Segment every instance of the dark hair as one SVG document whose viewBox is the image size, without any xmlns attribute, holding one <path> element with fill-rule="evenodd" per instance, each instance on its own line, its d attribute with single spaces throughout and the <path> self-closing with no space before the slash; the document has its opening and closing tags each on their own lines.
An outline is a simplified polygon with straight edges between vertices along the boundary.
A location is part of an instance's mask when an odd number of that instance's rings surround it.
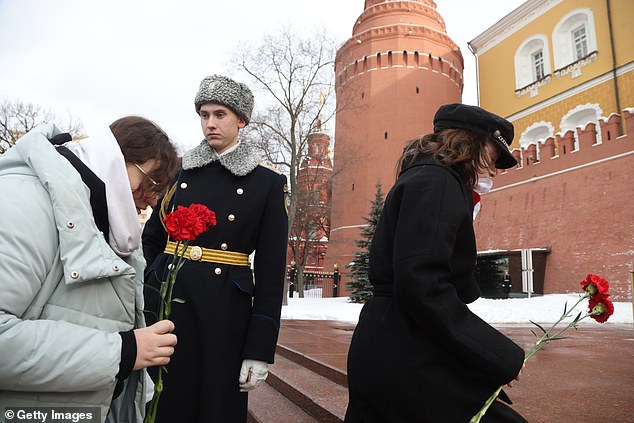
<svg viewBox="0 0 634 423">
<path fill-rule="evenodd" d="M 479 173 L 487 169 L 487 165 L 484 158 L 485 152 L 485 146 L 488 141 L 485 135 L 472 131 L 463 129 L 446 129 L 436 133 L 426 135 L 408 142 L 398 163 L 398 174 L 421 154 L 431 156 L 440 162 L 450 167 L 459 174 L 466 187 L 470 189 L 476 184 Z"/>
<path fill-rule="evenodd" d="M 180 165 L 180 161 L 176 151 L 167 134 L 155 123 L 145 118 L 137 116 L 128 116 L 116 120 L 111 124 L 110 128 L 118 143 L 126 162 L 140 164 L 152 159 L 156 160 L 159 164 L 157 169 L 149 173 L 150 177 L 159 183 L 154 189 L 157 192 L 164 192 L 174 177 Z"/>
</svg>

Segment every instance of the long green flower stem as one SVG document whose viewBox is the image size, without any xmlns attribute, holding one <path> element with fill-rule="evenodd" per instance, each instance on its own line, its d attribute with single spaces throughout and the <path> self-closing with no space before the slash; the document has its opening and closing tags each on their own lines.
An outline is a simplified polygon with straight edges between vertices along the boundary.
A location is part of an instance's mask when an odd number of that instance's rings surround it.
<svg viewBox="0 0 634 423">
<path fill-rule="evenodd" d="M 588 299 L 591 295 L 587 293 L 585 295 L 581 296 L 571 309 L 564 308 L 564 311 L 560 317 L 548 330 L 544 330 L 541 326 L 537 325 L 544 333 L 536 342 L 534 346 L 525 354 L 524 364 L 542 348 L 550 342 L 554 340 L 563 339 L 559 336 L 565 331 L 571 327 L 576 327 L 580 321 L 592 315 L 590 312 L 581 318 L 581 313 L 571 322 L 553 336 L 549 336 L 555 328 L 566 318 L 571 316 L 573 311 L 583 300 Z M 478 413 L 471 418 L 470 423 L 479 423 L 486 412 L 496 399 L 504 386 L 500 386 L 487 400 Z"/>
<path fill-rule="evenodd" d="M 159 293 L 161 298 L 158 316 L 159 321 L 169 318 L 171 313 L 172 297 L 174 287 L 177 275 L 179 271 L 184 264 L 184 255 L 188 247 L 189 241 L 184 241 L 182 248 L 179 248 L 182 242 L 178 241 L 173 256 L 172 263 L 169 265 L 167 277 L 161 284 Z M 154 423 L 158 409 L 158 404 L 163 388 L 163 373 L 167 371 L 165 366 L 159 366 L 157 380 L 155 384 L 154 394 L 148 407 L 147 414 L 144 420 L 145 423 Z"/>
<path fill-rule="evenodd" d="M 590 294 L 585 294 L 579 298 L 572 308 L 571 306 L 569 313 L 564 308 L 564 312 L 557 322 L 552 325 L 536 342 L 535 344 L 525 355 L 524 363 L 534 355 L 538 351 L 551 341 L 561 339 L 559 336 L 565 331 L 571 327 L 577 327 L 580 321 L 592 315 L 591 314 L 587 314 L 581 318 L 581 313 L 571 322 L 553 336 L 549 335 L 563 319 L 571 316 L 572 311 L 584 300 L 589 298 Z"/>
<path fill-rule="evenodd" d="M 501 385 L 487 400 L 483 406 L 476 415 L 475 415 L 471 418 L 470 423 L 479 423 L 480 421 L 494 401 L 495 401 L 502 389 Z"/>
</svg>

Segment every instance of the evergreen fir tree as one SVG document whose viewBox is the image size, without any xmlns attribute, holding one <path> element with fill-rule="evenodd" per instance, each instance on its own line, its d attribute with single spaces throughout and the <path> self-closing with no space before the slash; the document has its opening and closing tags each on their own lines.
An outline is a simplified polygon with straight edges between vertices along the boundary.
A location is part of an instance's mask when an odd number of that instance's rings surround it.
<svg viewBox="0 0 634 423">
<path fill-rule="evenodd" d="M 347 287 L 351 292 L 350 297 L 350 301 L 356 303 L 364 303 L 373 296 L 372 291 L 373 287 L 369 280 L 369 250 L 376 228 L 384 203 L 384 197 L 380 180 L 376 184 L 375 198 L 371 203 L 371 209 L 369 215 L 363 218 L 368 224 L 361 229 L 361 239 L 354 241 L 357 249 L 354 254 L 354 261 L 345 267 L 350 270 L 350 274 L 352 281 L 347 283 Z"/>
</svg>

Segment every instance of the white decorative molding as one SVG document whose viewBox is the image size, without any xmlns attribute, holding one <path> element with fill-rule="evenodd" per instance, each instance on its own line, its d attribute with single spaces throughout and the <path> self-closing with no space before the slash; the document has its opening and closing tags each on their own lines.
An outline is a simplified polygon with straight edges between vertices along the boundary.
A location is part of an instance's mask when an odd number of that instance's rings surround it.
<svg viewBox="0 0 634 423">
<path fill-rule="evenodd" d="M 562 135 L 569 130 L 573 131 L 575 138 L 575 150 L 579 150 L 579 142 L 576 129 L 579 128 L 584 129 L 588 123 L 594 123 L 598 127 L 600 119 L 602 115 L 602 109 L 597 103 L 585 103 L 577 106 L 567 112 L 562 118 L 560 124 L 560 128 Z M 600 131 L 597 129 L 597 143 L 601 143 Z M 589 111 L 593 111 L 591 119 L 587 117 Z M 583 121 L 582 118 L 579 116 L 583 116 Z"/>
<path fill-rule="evenodd" d="M 408 0 L 398 0 L 400 4 L 401 3 L 414 3 L 414 6 L 418 6 L 419 9 L 428 9 L 434 11 L 438 14 L 437 9 L 436 9 L 420 1 Z M 378 7 L 385 6 L 391 3 L 395 3 L 395 0 L 388 0 L 383 2 L 372 5 L 366 9 L 365 9 L 363 13 L 370 10 Z"/>
<path fill-rule="evenodd" d="M 506 39 L 513 34 L 541 16 L 560 3 L 565 0 L 529 0 L 504 17 L 499 21 L 484 32 L 479 35 L 468 43 L 479 56 Z"/>
<path fill-rule="evenodd" d="M 557 79 L 570 74 L 572 79 L 578 77 L 582 75 L 581 70 L 580 69 L 596 61 L 598 57 L 598 51 L 594 51 L 587 56 L 561 69 L 554 70 L 554 75 Z"/>
<path fill-rule="evenodd" d="M 595 111 L 596 121 L 593 121 L 593 123 L 598 123 L 598 119 L 602 116 L 602 109 L 598 104 L 594 103 L 588 103 L 584 104 L 578 105 L 567 112 L 562 118 L 560 125 L 561 130 L 566 126 L 565 130 L 574 129 L 579 126 L 585 127 L 585 124 L 578 124 L 574 126 L 574 128 L 567 127 L 564 123 L 577 113 L 591 109 Z M 590 122 L 589 120 L 586 124 Z"/>
<path fill-rule="evenodd" d="M 541 121 L 534 123 L 528 127 L 526 129 L 521 135 L 519 140 L 520 148 L 527 149 L 529 145 L 534 144 L 536 145 L 537 159 L 541 161 L 540 142 L 538 142 L 554 135 L 554 127 L 551 122 Z"/>
<path fill-rule="evenodd" d="M 634 154 L 634 151 L 630 151 L 613 156 L 586 163 L 576 166 L 564 169 L 540 176 L 534 177 L 514 183 L 491 189 L 490 193 L 497 192 L 519 186 L 536 182 L 536 181 L 563 174 L 572 172 L 581 169 L 596 165 L 598 164 L 615 160 L 632 155 Z"/>
<path fill-rule="evenodd" d="M 532 139 L 530 140 L 525 138 L 527 137 L 531 138 L 530 133 L 540 128 L 547 128 L 548 135 L 542 139 L 546 140 L 545 139 L 549 136 L 554 136 L 554 127 L 552 123 L 548 121 L 540 121 L 534 123 L 525 129 L 525 131 L 521 134 L 520 139 L 520 146 L 525 147 L 532 143 L 541 140 L 539 139 Z"/>
<path fill-rule="evenodd" d="M 571 88 L 522 110 L 506 117 L 509 121 L 514 122 L 520 119 L 528 116 L 535 112 L 560 102 L 605 82 L 613 80 L 613 73 L 610 71 L 591 80 Z M 617 76 L 619 77 L 634 70 L 634 61 L 633 61 L 617 69 Z"/>
<path fill-rule="evenodd" d="M 390 24 L 371 27 L 357 33 L 355 33 L 351 39 L 357 39 L 357 43 L 363 42 L 360 38 L 367 36 L 372 32 L 382 31 L 395 28 L 398 30 L 402 29 L 407 30 L 401 33 L 406 34 L 409 36 L 417 35 L 408 28 L 417 29 L 420 32 L 429 31 L 443 39 L 449 40 L 453 45 L 457 47 L 456 43 L 449 36 L 446 32 L 431 27 L 426 25 L 413 23 L 392 23 Z"/>
<path fill-rule="evenodd" d="M 363 228 L 369 226 L 367 223 L 365 224 L 351 225 L 347 225 L 334 228 L 331 228 L 330 232 L 332 235 L 332 233 L 340 230 L 353 229 Z"/>
<path fill-rule="evenodd" d="M 516 97 L 521 97 L 529 93 L 531 98 L 535 97 L 539 94 L 538 89 L 550 83 L 552 79 L 550 74 L 545 77 L 525 87 L 516 90 L 515 93 Z"/>
</svg>

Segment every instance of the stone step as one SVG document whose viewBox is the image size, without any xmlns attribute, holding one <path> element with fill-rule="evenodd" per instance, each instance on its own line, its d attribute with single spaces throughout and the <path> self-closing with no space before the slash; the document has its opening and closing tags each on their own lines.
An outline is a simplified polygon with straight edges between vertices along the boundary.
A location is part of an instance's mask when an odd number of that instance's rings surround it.
<svg viewBox="0 0 634 423">
<path fill-rule="evenodd" d="M 343 421 L 348 401 L 348 393 L 346 387 L 312 370 L 311 367 L 321 370 L 328 368 L 322 363 L 312 364 L 305 361 L 306 367 L 291 360 L 278 353 L 275 364 L 269 366 L 269 376 L 265 382 L 320 423 L 339 423 Z M 287 422 L 287 420 L 274 420 L 275 423 Z"/>
<path fill-rule="evenodd" d="M 319 423 L 318 421 L 272 387 L 265 383 L 249 393 L 249 402 L 247 423 Z"/>
<path fill-rule="evenodd" d="M 347 387 L 347 376 L 345 372 L 340 369 L 318 359 L 309 356 L 284 345 L 278 344 L 276 350 L 276 357 L 284 357 L 295 363 L 300 365 L 344 387 Z"/>
<path fill-rule="evenodd" d="M 325 328 L 312 322 L 283 321 L 276 351 L 275 364 L 269 366 L 269 376 L 265 385 L 249 393 L 249 416 L 248 423 L 318 423 L 343 422 L 348 400 L 346 368 L 347 346 L 354 326 L 341 324 Z"/>
</svg>

